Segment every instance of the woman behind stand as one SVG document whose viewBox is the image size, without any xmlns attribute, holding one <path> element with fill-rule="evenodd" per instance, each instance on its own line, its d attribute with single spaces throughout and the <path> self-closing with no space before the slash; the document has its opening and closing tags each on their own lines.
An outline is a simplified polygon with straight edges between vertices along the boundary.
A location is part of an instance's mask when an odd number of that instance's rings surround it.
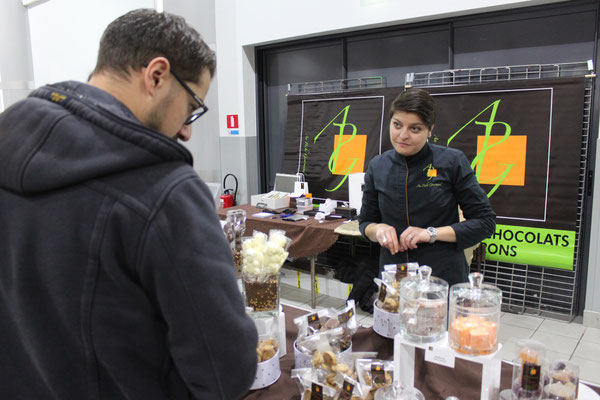
<svg viewBox="0 0 600 400">
<path fill-rule="evenodd" d="M 467 281 L 468 267 L 463 250 L 492 235 L 495 228 L 495 215 L 485 193 L 479 185 L 465 155 L 459 150 L 427 143 L 435 123 L 435 102 L 428 92 L 420 89 L 410 89 L 403 92 L 393 101 L 390 111 L 390 140 L 394 148 L 370 160 L 365 177 L 365 183 L 359 223 L 361 233 L 370 240 L 380 244 L 380 270 L 387 264 L 417 262 L 421 265 L 429 265 L 433 270 L 432 274 L 445 280 L 451 284 Z M 459 222 L 459 205 L 467 221 Z"/>
</svg>

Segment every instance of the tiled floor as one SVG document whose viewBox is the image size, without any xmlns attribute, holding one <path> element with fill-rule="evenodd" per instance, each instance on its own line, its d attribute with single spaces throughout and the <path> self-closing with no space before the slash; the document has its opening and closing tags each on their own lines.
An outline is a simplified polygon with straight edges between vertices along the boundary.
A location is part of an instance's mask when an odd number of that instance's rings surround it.
<svg viewBox="0 0 600 400">
<path fill-rule="evenodd" d="M 561 359 L 570 360 L 580 366 L 580 378 L 584 381 L 600 386 L 600 329 L 587 328 L 577 323 L 566 323 L 537 317 L 507 313 L 502 313 L 499 337 L 502 346 L 500 353 L 504 360 L 513 361 L 516 343 L 519 339 L 528 338 L 543 342 L 546 346 L 548 351 L 547 355 L 550 360 Z M 282 303 L 310 310 L 310 291 L 299 288 L 297 284 L 282 280 L 280 295 Z M 332 307 L 339 308 L 345 305 L 344 299 L 323 294 L 317 294 L 317 309 Z M 371 327 L 373 323 L 372 315 L 357 308 L 357 314 L 360 324 L 365 327 Z"/>
</svg>

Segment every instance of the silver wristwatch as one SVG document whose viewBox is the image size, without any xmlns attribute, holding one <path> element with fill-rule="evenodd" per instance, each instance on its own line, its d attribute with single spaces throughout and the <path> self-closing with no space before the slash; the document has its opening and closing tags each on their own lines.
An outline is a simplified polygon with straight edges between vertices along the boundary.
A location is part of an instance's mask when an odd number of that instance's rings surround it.
<svg viewBox="0 0 600 400">
<path fill-rule="evenodd" d="M 438 234 L 436 228 L 432 227 L 429 227 L 426 229 L 430 237 L 429 243 L 431 244 L 435 242 Z"/>
</svg>

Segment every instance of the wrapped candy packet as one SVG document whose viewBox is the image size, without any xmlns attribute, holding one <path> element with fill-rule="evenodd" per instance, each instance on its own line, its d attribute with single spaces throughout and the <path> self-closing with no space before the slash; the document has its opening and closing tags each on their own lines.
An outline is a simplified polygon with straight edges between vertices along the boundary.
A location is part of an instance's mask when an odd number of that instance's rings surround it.
<svg viewBox="0 0 600 400">
<path fill-rule="evenodd" d="M 291 372 L 291 378 L 296 380 L 297 385 L 302 397 L 300 398 L 303 400 L 311 400 L 313 397 L 313 391 L 318 392 L 323 400 L 335 400 L 338 393 L 338 390 L 325 384 L 324 378 L 319 376 L 320 375 L 318 371 L 312 368 L 302 368 L 300 369 L 293 369 Z"/>
<path fill-rule="evenodd" d="M 250 315 L 253 319 L 257 329 L 258 334 L 257 357 L 259 363 L 269 360 L 276 355 L 279 347 L 278 332 L 278 321 L 274 316 L 254 315 L 251 313 Z"/>
<path fill-rule="evenodd" d="M 246 211 L 239 209 L 235 209 L 233 210 L 228 210 L 226 216 L 226 222 L 223 229 L 231 248 L 234 260 L 234 264 L 239 278 L 243 262 L 242 257 L 242 239 L 246 226 Z"/>
<path fill-rule="evenodd" d="M 394 313 L 398 313 L 399 303 L 400 282 L 404 277 L 416 275 L 418 270 L 418 263 L 402 263 L 400 264 L 390 264 L 384 265 L 384 270 L 382 273 L 382 279 L 375 278 L 375 282 L 379 288 L 379 293 L 377 299 L 377 307 L 388 312 Z"/>
<path fill-rule="evenodd" d="M 255 324 L 258 335 L 258 341 L 256 350 L 257 356 L 257 368 L 254 381 L 250 388 L 252 390 L 260 389 L 274 384 L 279 378 L 281 374 L 280 362 L 279 358 L 278 319 L 276 316 L 272 315 L 256 313 L 250 311 L 249 314 Z"/>
<path fill-rule="evenodd" d="M 367 393 L 363 388 L 359 382 L 350 376 L 342 373 L 330 373 L 312 368 L 293 369 L 290 376 L 296 380 L 299 390 L 302 395 L 301 400 L 323 399 L 332 400 L 362 400 L 366 399 Z"/>
<path fill-rule="evenodd" d="M 399 303 L 399 298 L 400 286 L 399 282 L 395 281 L 388 283 L 379 278 L 375 278 L 374 281 L 379 289 L 376 304 L 378 308 L 386 311 L 392 313 L 398 313 Z"/>
<path fill-rule="evenodd" d="M 335 352 L 340 352 L 350 348 L 352 337 L 358 328 L 358 323 L 356 318 L 355 305 L 354 300 L 349 300 L 344 308 L 340 310 L 336 310 L 332 308 L 320 310 L 316 313 L 305 315 L 294 319 L 294 323 L 298 326 L 298 337 L 296 341 L 297 347 L 306 354 L 311 354 L 317 347 L 313 344 L 318 342 L 322 337 L 326 337 L 329 344 Z"/>
<path fill-rule="evenodd" d="M 356 359 L 356 371 L 359 381 L 364 388 L 368 388 L 373 397 L 377 389 L 393 384 L 393 374 L 394 368 L 393 361 L 380 360 L 376 359 Z"/>
</svg>

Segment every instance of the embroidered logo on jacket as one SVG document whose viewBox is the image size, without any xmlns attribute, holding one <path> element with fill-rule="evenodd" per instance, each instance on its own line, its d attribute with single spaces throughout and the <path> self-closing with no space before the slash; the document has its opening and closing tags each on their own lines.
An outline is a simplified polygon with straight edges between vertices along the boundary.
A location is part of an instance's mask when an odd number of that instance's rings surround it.
<svg viewBox="0 0 600 400">
<path fill-rule="evenodd" d="M 433 178 L 437 177 L 437 170 L 431 163 L 426 166 L 422 169 L 425 173 L 426 177 L 426 182 L 424 183 L 419 184 L 415 187 L 420 188 L 426 188 L 437 187 L 442 186 L 442 183 L 438 183 L 432 182 Z"/>
</svg>

